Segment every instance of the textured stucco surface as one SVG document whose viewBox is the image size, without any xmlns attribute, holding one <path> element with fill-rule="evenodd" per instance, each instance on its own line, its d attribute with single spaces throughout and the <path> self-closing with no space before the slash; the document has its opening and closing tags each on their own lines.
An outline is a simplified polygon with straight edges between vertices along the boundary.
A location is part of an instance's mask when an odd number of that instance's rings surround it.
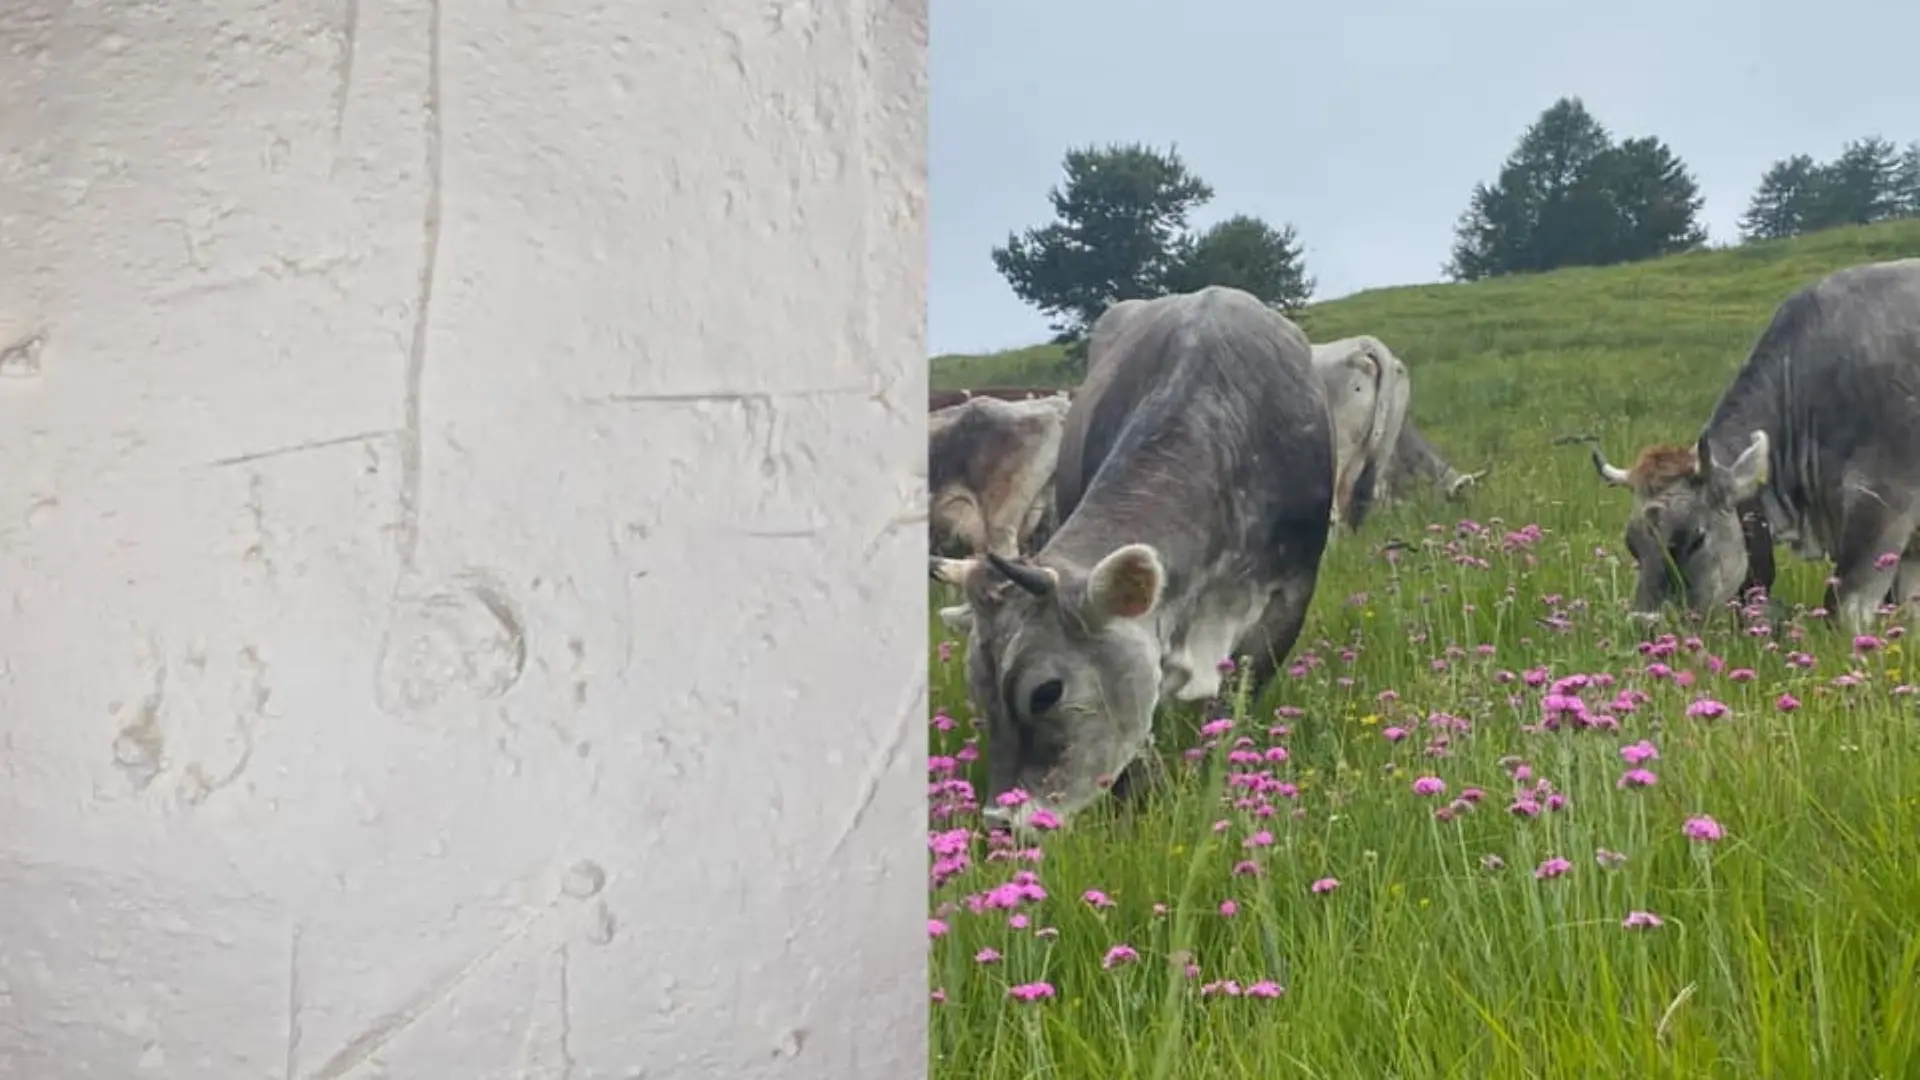
<svg viewBox="0 0 1920 1080">
<path fill-rule="evenodd" d="M 0 6 L 0 1078 L 905 1078 L 924 1073 L 924 114 L 925 1 L 445 0 L 10 0 Z"/>
</svg>

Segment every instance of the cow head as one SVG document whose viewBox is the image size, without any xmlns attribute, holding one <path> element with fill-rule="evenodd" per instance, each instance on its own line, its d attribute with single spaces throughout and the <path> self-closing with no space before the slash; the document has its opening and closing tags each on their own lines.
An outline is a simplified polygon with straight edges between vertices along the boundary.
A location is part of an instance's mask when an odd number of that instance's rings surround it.
<svg viewBox="0 0 1920 1080">
<path fill-rule="evenodd" d="M 1716 461 L 1704 436 L 1695 447 L 1665 445 L 1646 448 L 1630 470 L 1611 465 L 1596 446 L 1591 455 L 1596 470 L 1606 483 L 1631 489 L 1633 502 L 1625 533 L 1625 544 L 1639 566 L 1632 612 L 1646 619 L 1656 615 L 1664 603 L 1680 598 L 1691 611 L 1706 612 L 1734 598 L 1748 577 L 1755 553 L 1749 549 L 1756 543 L 1768 545 L 1761 554 L 1771 560 L 1770 535 L 1752 536 L 1743 524 L 1742 507 L 1756 496 L 1767 478 L 1769 441 L 1765 431 L 1754 431 L 1749 444 L 1731 464 Z"/>
<path fill-rule="evenodd" d="M 1020 828 L 1035 810 L 1046 809 L 1063 821 L 1096 800 L 1148 744 L 1161 679 L 1160 644 L 1152 622 L 1167 575 L 1159 556 L 1151 545 L 1128 543 L 1084 569 L 1062 561 L 1010 561 L 990 553 L 983 559 L 933 560 L 934 576 L 964 589 L 966 604 L 941 611 L 947 626 L 969 630 L 967 664 L 969 695 L 988 721 L 986 817 Z M 1029 800 L 1011 809 L 998 806 L 997 797 L 1016 787 L 1027 793 Z"/>
</svg>

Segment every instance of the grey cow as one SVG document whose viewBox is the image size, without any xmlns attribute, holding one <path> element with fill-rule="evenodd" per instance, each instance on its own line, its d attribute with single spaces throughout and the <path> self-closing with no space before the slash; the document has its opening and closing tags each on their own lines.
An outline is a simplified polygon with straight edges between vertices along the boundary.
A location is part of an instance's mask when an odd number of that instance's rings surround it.
<svg viewBox="0 0 1920 1080">
<path fill-rule="evenodd" d="M 1402 426 L 1386 471 L 1385 502 L 1396 501 L 1410 494 L 1422 479 L 1437 488 L 1449 499 L 1457 498 L 1462 491 L 1484 479 L 1490 470 L 1483 469 L 1470 473 L 1462 473 L 1448 462 L 1417 428 L 1410 417 Z"/>
<path fill-rule="evenodd" d="M 934 577 L 962 587 L 967 602 L 941 612 L 948 625 L 970 630 L 967 664 L 970 697 L 988 720 L 988 814 L 1019 829 L 1041 807 L 1064 819 L 1091 803 L 1149 747 L 1154 713 L 1164 697 L 1191 702 L 1215 697 L 1223 683 L 1218 663 L 1236 653 L 1252 654 L 1255 684 L 1264 683 L 1292 648 L 1303 626 L 1327 542 L 1334 484 L 1331 421 L 1304 335 L 1292 322 L 1240 289 L 1211 287 L 1117 307 L 1094 326 L 1087 378 L 1070 408 L 1054 475 L 1057 530 L 1031 559 L 932 560 Z M 1010 811 L 992 799 L 1017 786 L 1032 798 Z"/>
<path fill-rule="evenodd" d="M 1804 558 L 1831 558 L 1839 584 L 1833 600 L 1842 626 L 1855 634 L 1866 632 L 1882 599 L 1894 595 L 1913 613 L 1920 586 L 1920 347 L 1920 258 L 1845 268 L 1803 288 L 1783 301 L 1712 413 L 1695 446 L 1653 446 L 1642 452 L 1632 469 L 1617 468 L 1595 447 L 1592 460 L 1602 479 L 1634 493 L 1625 541 L 1640 567 L 1632 610 L 1650 619 L 1665 601 L 1681 597 L 1694 612 L 1724 605 L 1744 586 L 1772 586 L 1772 537 L 1788 543 Z"/>
</svg>

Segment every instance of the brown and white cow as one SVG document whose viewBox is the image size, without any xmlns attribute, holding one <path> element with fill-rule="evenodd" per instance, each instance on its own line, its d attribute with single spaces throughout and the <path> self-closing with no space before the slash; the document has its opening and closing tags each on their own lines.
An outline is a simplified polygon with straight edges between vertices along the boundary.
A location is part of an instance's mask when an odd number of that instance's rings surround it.
<svg viewBox="0 0 1920 1080">
<path fill-rule="evenodd" d="M 990 552 L 1005 558 L 1016 558 L 1049 509 L 1054 471 L 1070 401 L 1064 394 L 1012 401 L 984 395 L 935 412 L 929 418 L 928 468 L 930 521 L 934 551 L 956 540 L 969 556 Z"/>
</svg>

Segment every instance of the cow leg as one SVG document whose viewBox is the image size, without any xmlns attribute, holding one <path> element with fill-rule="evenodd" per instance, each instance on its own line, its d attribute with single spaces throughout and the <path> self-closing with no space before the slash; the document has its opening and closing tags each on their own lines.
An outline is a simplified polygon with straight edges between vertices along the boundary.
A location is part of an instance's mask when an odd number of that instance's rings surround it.
<svg viewBox="0 0 1920 1080">
<path fill-rule="evenodd" d="M 933 516 L 947 523 L 947 535 L 960 541 L 967 555 L 977 555 L 986 549 L 988 537 L 986 524 L 979 505 L 970 492 L 957 491 L 944 494 L 936 503 Z"/>
<path fill-rule="evenodd" d="M 1866 634 L 1877 625 L 1878 610 L 1895 591 L 1901 565 L 1912 542 L 1917 522 L 1915 514 L 1908 510 L 1891 517 L 1879 516 L 1871 529 L 1858 527 L 1847 530 L 1835 560 L 1835 575 L 1839 580 L 1837 587 L 1831 587 L 1835 604 L 1831 609 L 1843 630 L 1852 635 Z M 1885 567 L 1878 565 L 1879 556 L 1891 551 L 1903 553 L 1900 561 Z"/>
<path fill-rule="evenodd" d="M 1911 632 L 1920 632 L 1920 533 L 1916 533 L 1902 550 L 1902 556 L 1896 571 L 1895 581 L 1886 602 L 1898 608 L 1899 616 Z"/>
<path fill-rule="evenodd" d="M 1249 701 L 1257 700 L 1291 652 L 1304 627 L 1319 570 L 1317 566 L 1297 571 L 1281 585 L 1268 602 L 1255 626 L 1243 637 L 1239 651 L 1251 660 L 1244 677 L 1249 681 Z"/>
</svg>

